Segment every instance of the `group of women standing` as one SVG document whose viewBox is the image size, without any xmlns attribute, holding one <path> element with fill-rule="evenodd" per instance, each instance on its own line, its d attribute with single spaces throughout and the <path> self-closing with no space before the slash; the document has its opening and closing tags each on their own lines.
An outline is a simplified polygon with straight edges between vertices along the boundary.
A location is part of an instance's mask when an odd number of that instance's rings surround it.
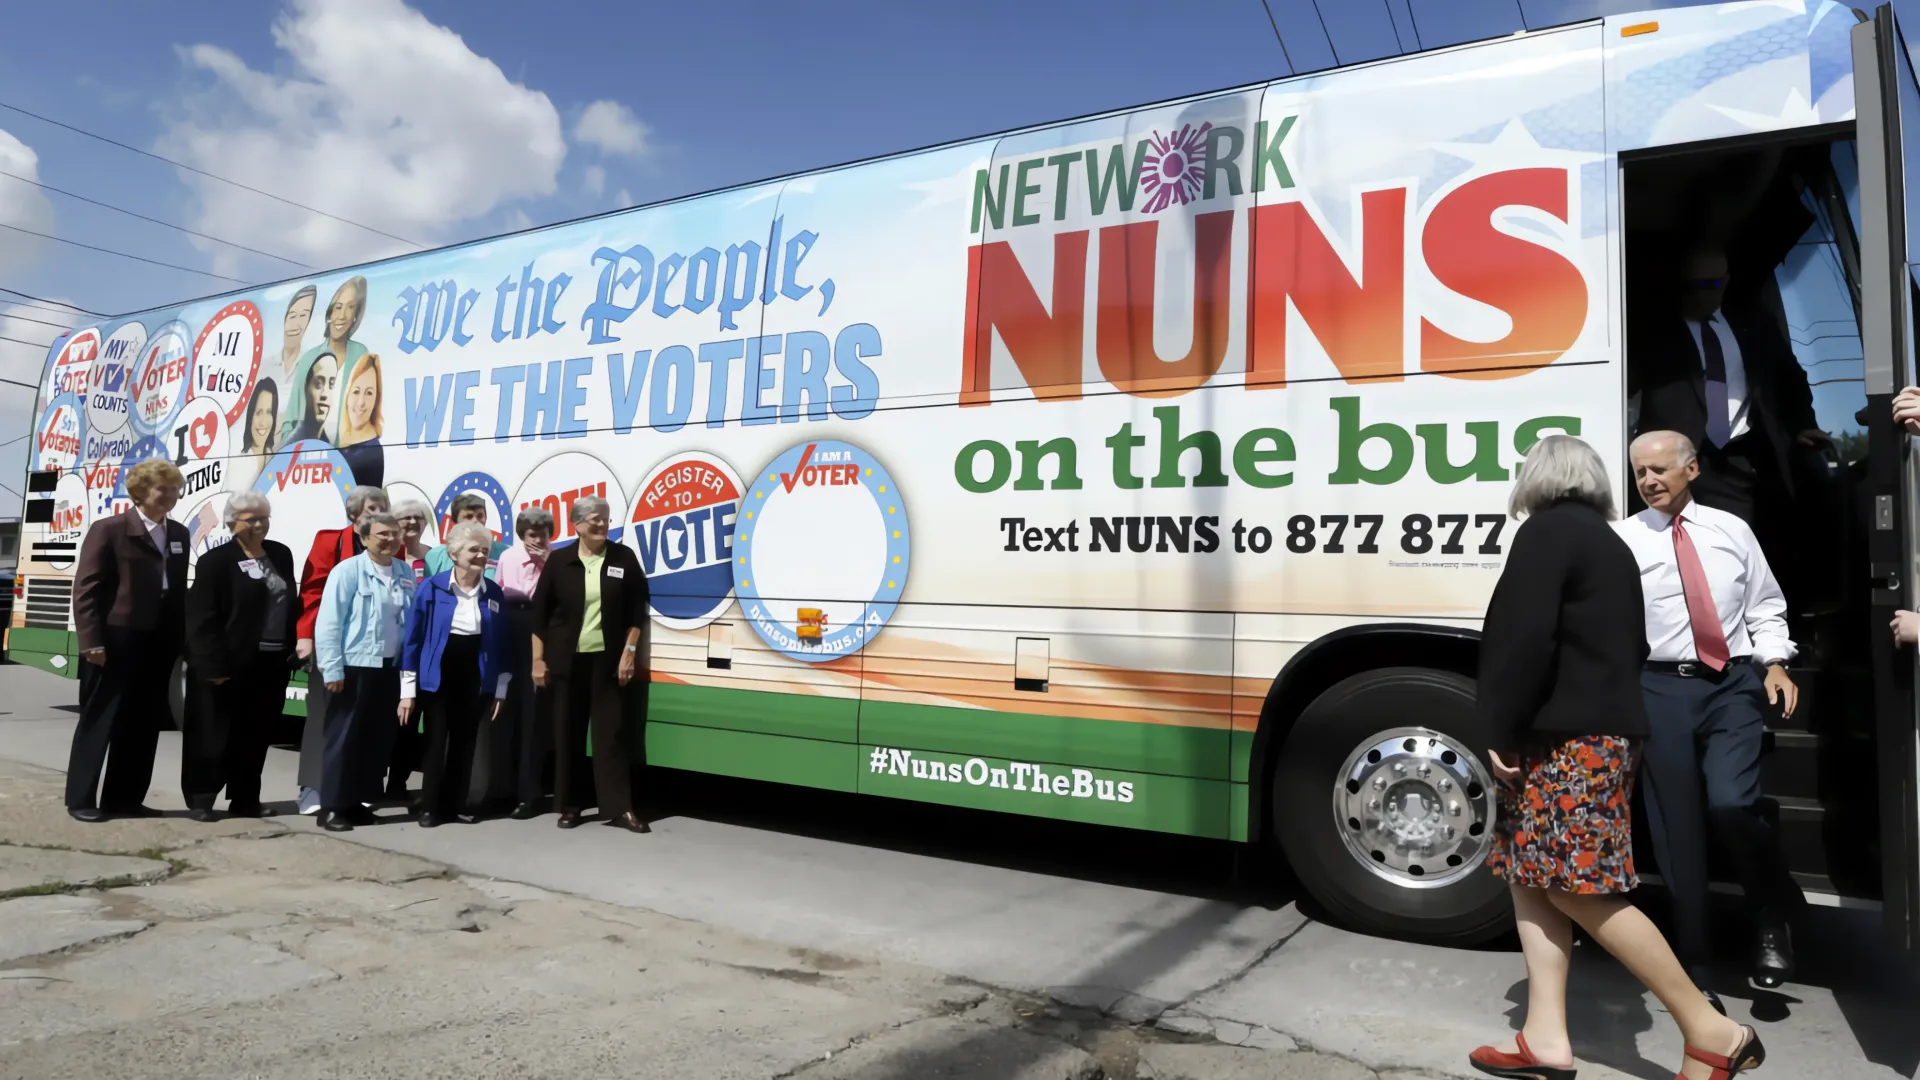
<svg viewBox="0 0 1920 1080">
<path fill-rule="evenodd" d="M 271 728 L 296 665 L 308 666 L 308 718 L 302 742 L 299 807 L 333 832 L 373 823 L 376 803 L 408 800 L 407 780 L 416 768 L 424 774 L 420 796 L 409 804 L 422 827 L 473 821 L 480 806 L 506 798 L 516 819 L 538 816 L 551 793 L 560 828 L 576 828 L 590 805 L 611 825 L 643 834 L 651 829 L 633 810 L 629 715 L 643 716 L 646 679 L 639 655 L 649 602 L 646 578 L 631 550 L 609 542 L 610 508 L 601 498 L 580 499 L 572 507 L 573 542 L 553 547 L 553 515 L 531 507 L 514 522 L 518 543 L 508 549 L 485 524 L 485 504 L 461 506 L 440 547 L 423 544 L 427 508 L 405 502 L 392 514 L 383 490 L 362 486 L 347 497 L 351 526 L 319 533 L 298 579 L 288 548 L 267 538 L 272 510 L 265 496 L 247 491 L 229 497 L 225 519 L 234 539 L 202 555 L 186 602 L 187 648 L 195 695 L 187 726 L 183 786 L 193 818 L 214 821 L 214 801 L 224 787 L 231 815 L 263 815 L 260 781 Z"/>
</svg>

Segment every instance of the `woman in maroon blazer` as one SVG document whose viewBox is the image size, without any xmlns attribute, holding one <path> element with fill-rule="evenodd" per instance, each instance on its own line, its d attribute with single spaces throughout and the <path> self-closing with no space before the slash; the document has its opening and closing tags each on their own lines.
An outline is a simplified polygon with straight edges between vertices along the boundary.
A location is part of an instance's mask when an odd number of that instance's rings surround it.
<svg viewBox="0 0 1920 1080">
<path fill-rule="evenodd" d="M 72 607 L 80 655 L 80 719 L 73 735 L 65 797 L 70 817 L 95 823 L 113 816 L 159 816 L 159 812 L 142 805 L 151 780 L 157 739 L 167 704 L 167 680 L 183 645 L 190 537 L 186 526 L 167 517 L 179 499 L 183 478 L 176 466 L 164 460 L 148 460 L 131 467 L 124 482 L 135 508 L 94 523 L 87 533 L 79 555 Z"/>
</svg>

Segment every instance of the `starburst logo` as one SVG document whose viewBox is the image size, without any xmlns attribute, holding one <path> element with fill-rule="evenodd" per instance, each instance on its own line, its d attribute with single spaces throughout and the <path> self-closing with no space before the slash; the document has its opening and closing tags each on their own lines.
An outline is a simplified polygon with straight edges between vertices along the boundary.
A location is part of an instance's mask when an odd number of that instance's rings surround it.
<svg viewBox="0 0 1920 1080">
<path fill-rule="evenodd" d="M 1185 125 L 1171 136 L 1162 136 L 1157 130 L 1149 137 L 1140 180 L 1147 201 L 1142 208 L 1146 213 L 1158 213 L 1175 204 L 1184 205 L 1199 198 L 1203 183 L 1206 152 L 1205 135 L 1213 125 L 1204 122 L 1197 130 L 1191 124 Z"/>
</svg>

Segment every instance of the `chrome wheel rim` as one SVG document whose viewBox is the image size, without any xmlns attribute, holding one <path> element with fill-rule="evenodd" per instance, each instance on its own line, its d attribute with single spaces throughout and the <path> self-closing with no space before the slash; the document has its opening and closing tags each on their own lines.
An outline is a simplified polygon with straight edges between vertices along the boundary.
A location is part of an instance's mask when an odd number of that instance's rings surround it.
<svg viewBox="0 0 1920 1080">
<path fill-rule="evenodd" d="M 1350 854 L 1370 872 L 1401 887 L 1428 889 L 1449 885 L 1476 871 L 1484 861 L 1491 843 L 1496 806 L 1495 789 L 1491 775 L 1476 753 L 1441 732 L 1410 726 L 1383 731 L 1364 740 L 1349 756 L 1335 780 L 1332 808 L 1337 829 Z"/>
</svg>

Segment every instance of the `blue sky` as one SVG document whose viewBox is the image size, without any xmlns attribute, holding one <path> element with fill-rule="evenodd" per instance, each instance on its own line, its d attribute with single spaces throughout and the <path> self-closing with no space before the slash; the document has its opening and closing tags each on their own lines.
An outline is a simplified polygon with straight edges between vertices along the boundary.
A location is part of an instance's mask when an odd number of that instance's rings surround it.
<svg viewBox="0 0 1920 1080">
<path fill-rule="evenodd" d="M 961 4 L 831 0 L 720 5 L 594 0 L 542 5 L 488 0 L 76 0 L 16 6 L 0 39 L 0 101 L 178 159 L 429 247 L 895 150 L 1285 75 L 1289 69 L 1260 0 L 974 0 Z M 254 283 L 412 249 L 402 242 L 198 177 L 0 108 L 0 170 L 254 247 L 293 263 L 207 243 L 0 176 L 0 222 Z M 1308 0 L 1270 0 L 1295 69 L 1306 70 L 1463 41 L 1584 18 L 1670 4 L 1652 0 L 1410 0 L 1320 0 L 1320 14 Z M 114 314 L 239 287 L 234 281 L 134 262 L 0 229 L 0 285 Z M 0 518 L 15 514 L 24 442 L 0 448 Z M 0 377 L 34 381 L 45 351 L 0 341 Z M 0 384 L 0 442 L 24 430 L 31 392 Z M 6 318 L 0 334 L 43 342 L 53 329 Z M 13 310 L 13 315 L 60 321 L 48 312 Z"/>
</svg>

